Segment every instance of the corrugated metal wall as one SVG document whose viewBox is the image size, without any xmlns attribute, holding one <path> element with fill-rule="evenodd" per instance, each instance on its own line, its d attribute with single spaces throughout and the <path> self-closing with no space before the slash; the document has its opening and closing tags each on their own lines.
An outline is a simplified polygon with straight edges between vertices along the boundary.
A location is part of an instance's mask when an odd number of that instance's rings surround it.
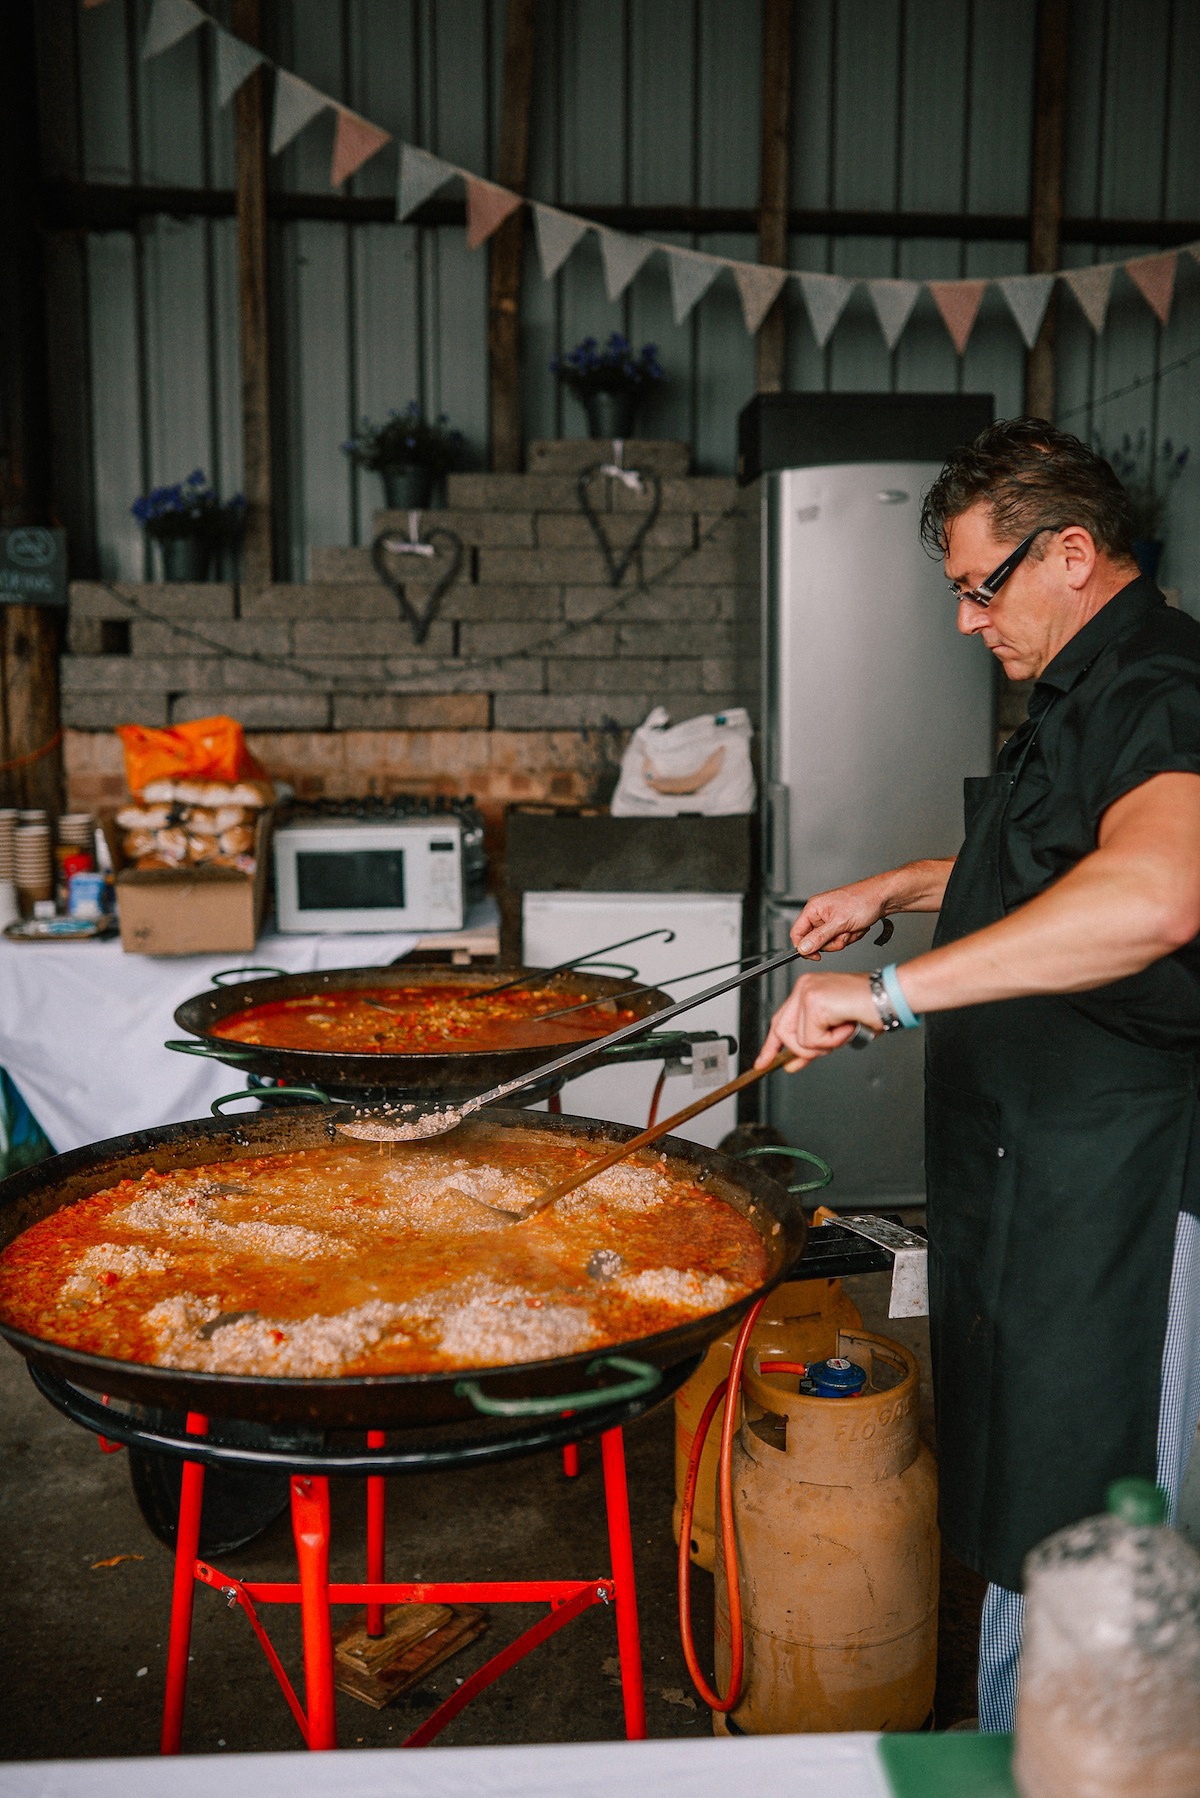
<svg viewBox="0 0 1200 1798">
<path fill-rule="evenodd" d="M 154 219 L 139 230 L 55 240 L 51 256 L 62 363 L 86 365 L 86 380 L 55 400 L 63 493 L 76 539 L 92 543 L 107 577 L 143 574 L 143 542 L 127 511 L 134 493 L 202 465 L 226 493 L 239 484 L 235 226 L 230 221 Z M 480 466 L 487 437 L 486 255 L 467 252 L 460 228 L 302 222 L 274 226 L 280 450 L 291 576 L 302 579 L 309 545 L 361 541 L 377 498 L 375 477 L 355 477 L 338 446 L 358 419 L 416 398 L 464 428 Z M 1018 214 L 1028 206 L 1036 0 L 797 0 L 793 205 Z M 530 194 L 566 206 L 617 202 L 754 206 L 758 187 L 760 7 L 746 0 L 540 0 Z M 121 0 L 81 13 L 77 0 L 43 0 L 41 84 L 48 172 L 68 179 L 227 187 L 232 184 L 232 117 L 213 108 L 208 33 L 200 32 L 146 66 L 138 57 L 150 0 Z M 1200 212 L 1200 8 L 1191 0 L 1077 0 L 1072 19 L 1066 211 L 1079 216 L 1196 217 Z M 505 0 L 279 0 L 278 60 L 392 131 L 484 174 L 494 170 Z M 556 349 L 615 328 L 658 343 L 672 382 L 641 424 L 648 434 L 690 439 L 700 471 L 732 468 L 735 415 L 752 391 L 754 356 L 732 282 L 722 278 L 681 328 L 672 323 L 665 262 L 654 258 L 618 305 L 605 299 L 595 238 L 588 237 L 553 283 L 542 282 L 531 243 L 523 298 L 524 412 L 529 437 L 577 432 L 583 420 L 547 370 Z M 1126 281 L 1117 281 L 1108 331 L 1097 341 L 1069 297 L 1061 298 L 1060 417 L 1082 433 L 1169 435 L 1200 447 L 1200 390 L 1194 365 L 1111 400 L 1104 397 L 1171 364 L 1200 342 L 1200 268 L 1184 260 L 1172 322 L 1162 329 Z M 861 289 L 823 352 L 816 347 L 797 296 L 791 300 L 789 383 L 800 388 L 992 390 L 1002 413 L 1021 407 L 1024 348 L 997 292 L 990 290 L 966 356 L 959 360 L 927 296 L 890 356 Z M 1019 243 L 855 237 L 792 239 L 791 265 L 857 276 L 953 277 L 1022 271 Z M 1165 576 L 1200 613 L 1200 473 L 1193 469 L 1174 492 Z M 332 122 L 322 119 L 280 158 L 276 177 L 288 188 L 327 192 Z M 396 151 L 385 150 L 348 187 L 361 195 L 393 191 Z M 752 259 L 750 234 L 690 238 L 694 247 Z M 1136 253 L 1136 245 L 1069 245 L 1070 264 Z"/>
</svg>

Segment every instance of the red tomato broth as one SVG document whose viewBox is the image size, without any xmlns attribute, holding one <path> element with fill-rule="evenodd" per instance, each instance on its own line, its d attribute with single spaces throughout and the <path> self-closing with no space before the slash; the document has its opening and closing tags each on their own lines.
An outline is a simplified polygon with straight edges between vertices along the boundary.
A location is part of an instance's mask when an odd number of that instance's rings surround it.
<svg viewBox="0 0 1200 1798">
<path fill-rule="evenodd" d="M 22 1233 L 0 1256 L 0 1314 L 9 1325 L 61 1345 L 124 1360 L 229 1373 L 322 1377 L 506 1365 L 613 1346 L 715 1311 L 753 1290 L 765 1279 L 766 1255 L 757 1231 L 732 1206 L 660 1158 L 622 1164 L 521 1226 L 494 1216 L 469 1196 L 472 1188 L 516 1209 L 544 1185 L 596 1156 L 600 1149 L 533 1130 L 506 1137 L 488 1126 L 470 1126 L 432 1144 L 319 1148 L 144 1175 L 67 1206 Z M 611 1280 L 589 1277 L 588 1262 L 599 1248 L 617 1252 L 623 1265 Z"/>
<path fill-rule="evenodd" d="M 278 1000 L 251 1007 L 213 1025 L 212 1035 L 257 1046 L 334 1053 L 425 1054 L 456 1052 L 490 1052 L 527 1048 L 566 1046 L 598 1038 L 634 1020 L 638 1013 L 603 1000 L 571 1014 L 540 1023 L 541 1014 L 558 1011 L 586 999 L 589 995 L 562 987 L 517 990 L 487 998 L 478 988 L 448 984 L 345 989 L 330 993 Z"/>
</svg>

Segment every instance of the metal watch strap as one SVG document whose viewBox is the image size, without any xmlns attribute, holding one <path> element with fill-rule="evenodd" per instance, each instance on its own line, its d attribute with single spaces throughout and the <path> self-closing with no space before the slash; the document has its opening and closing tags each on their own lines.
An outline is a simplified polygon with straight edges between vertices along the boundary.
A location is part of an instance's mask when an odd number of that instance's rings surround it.
<svg viewBox="0 0 1200 1798">
<path fill-rule="evenodd" d="M 880 1018 L 884 1032 L 890 1032 L 902 1028 L 902 1023 L 893 1006 L 883 982 L 882 969 L 876 969 L 869 974 L 869 981 L 871 997 Z"/>
</svg>

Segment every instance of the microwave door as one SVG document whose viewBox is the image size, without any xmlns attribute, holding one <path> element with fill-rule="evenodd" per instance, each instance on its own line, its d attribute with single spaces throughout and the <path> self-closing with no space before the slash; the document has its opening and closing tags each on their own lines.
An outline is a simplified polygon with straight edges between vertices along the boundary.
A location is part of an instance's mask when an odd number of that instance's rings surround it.
<svg viewBox="0 0 1200 1798">
<path fill-rule="evenodd" d="M 327 850 L 298 850 L 296 857 L 297 906 L 301 915 L 326 912 L 402 910 L 406 905 L 405 849 L 391 847 Z"/>
</svg>

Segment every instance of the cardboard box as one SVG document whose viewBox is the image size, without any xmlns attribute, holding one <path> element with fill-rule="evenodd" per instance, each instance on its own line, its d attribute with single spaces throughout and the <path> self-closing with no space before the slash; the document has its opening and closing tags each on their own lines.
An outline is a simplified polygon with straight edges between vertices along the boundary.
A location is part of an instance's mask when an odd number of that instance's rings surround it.
<svg viewBox="0 0 1200 1798">
<path fill-rule="evenodd" d="M 115 890 L 121 941 L 125 952 L 155 955 L 175 955 L 253 951 L 265 916 L 269 886 L 272 814 L 267 808 L 258 815 L 254 849 L 256 872 L 252 875 L 227 866 L 140 870 L 124 865 L 119 832 L 109 819 L 104 822 L 116 873 Z"/>
</svg>

